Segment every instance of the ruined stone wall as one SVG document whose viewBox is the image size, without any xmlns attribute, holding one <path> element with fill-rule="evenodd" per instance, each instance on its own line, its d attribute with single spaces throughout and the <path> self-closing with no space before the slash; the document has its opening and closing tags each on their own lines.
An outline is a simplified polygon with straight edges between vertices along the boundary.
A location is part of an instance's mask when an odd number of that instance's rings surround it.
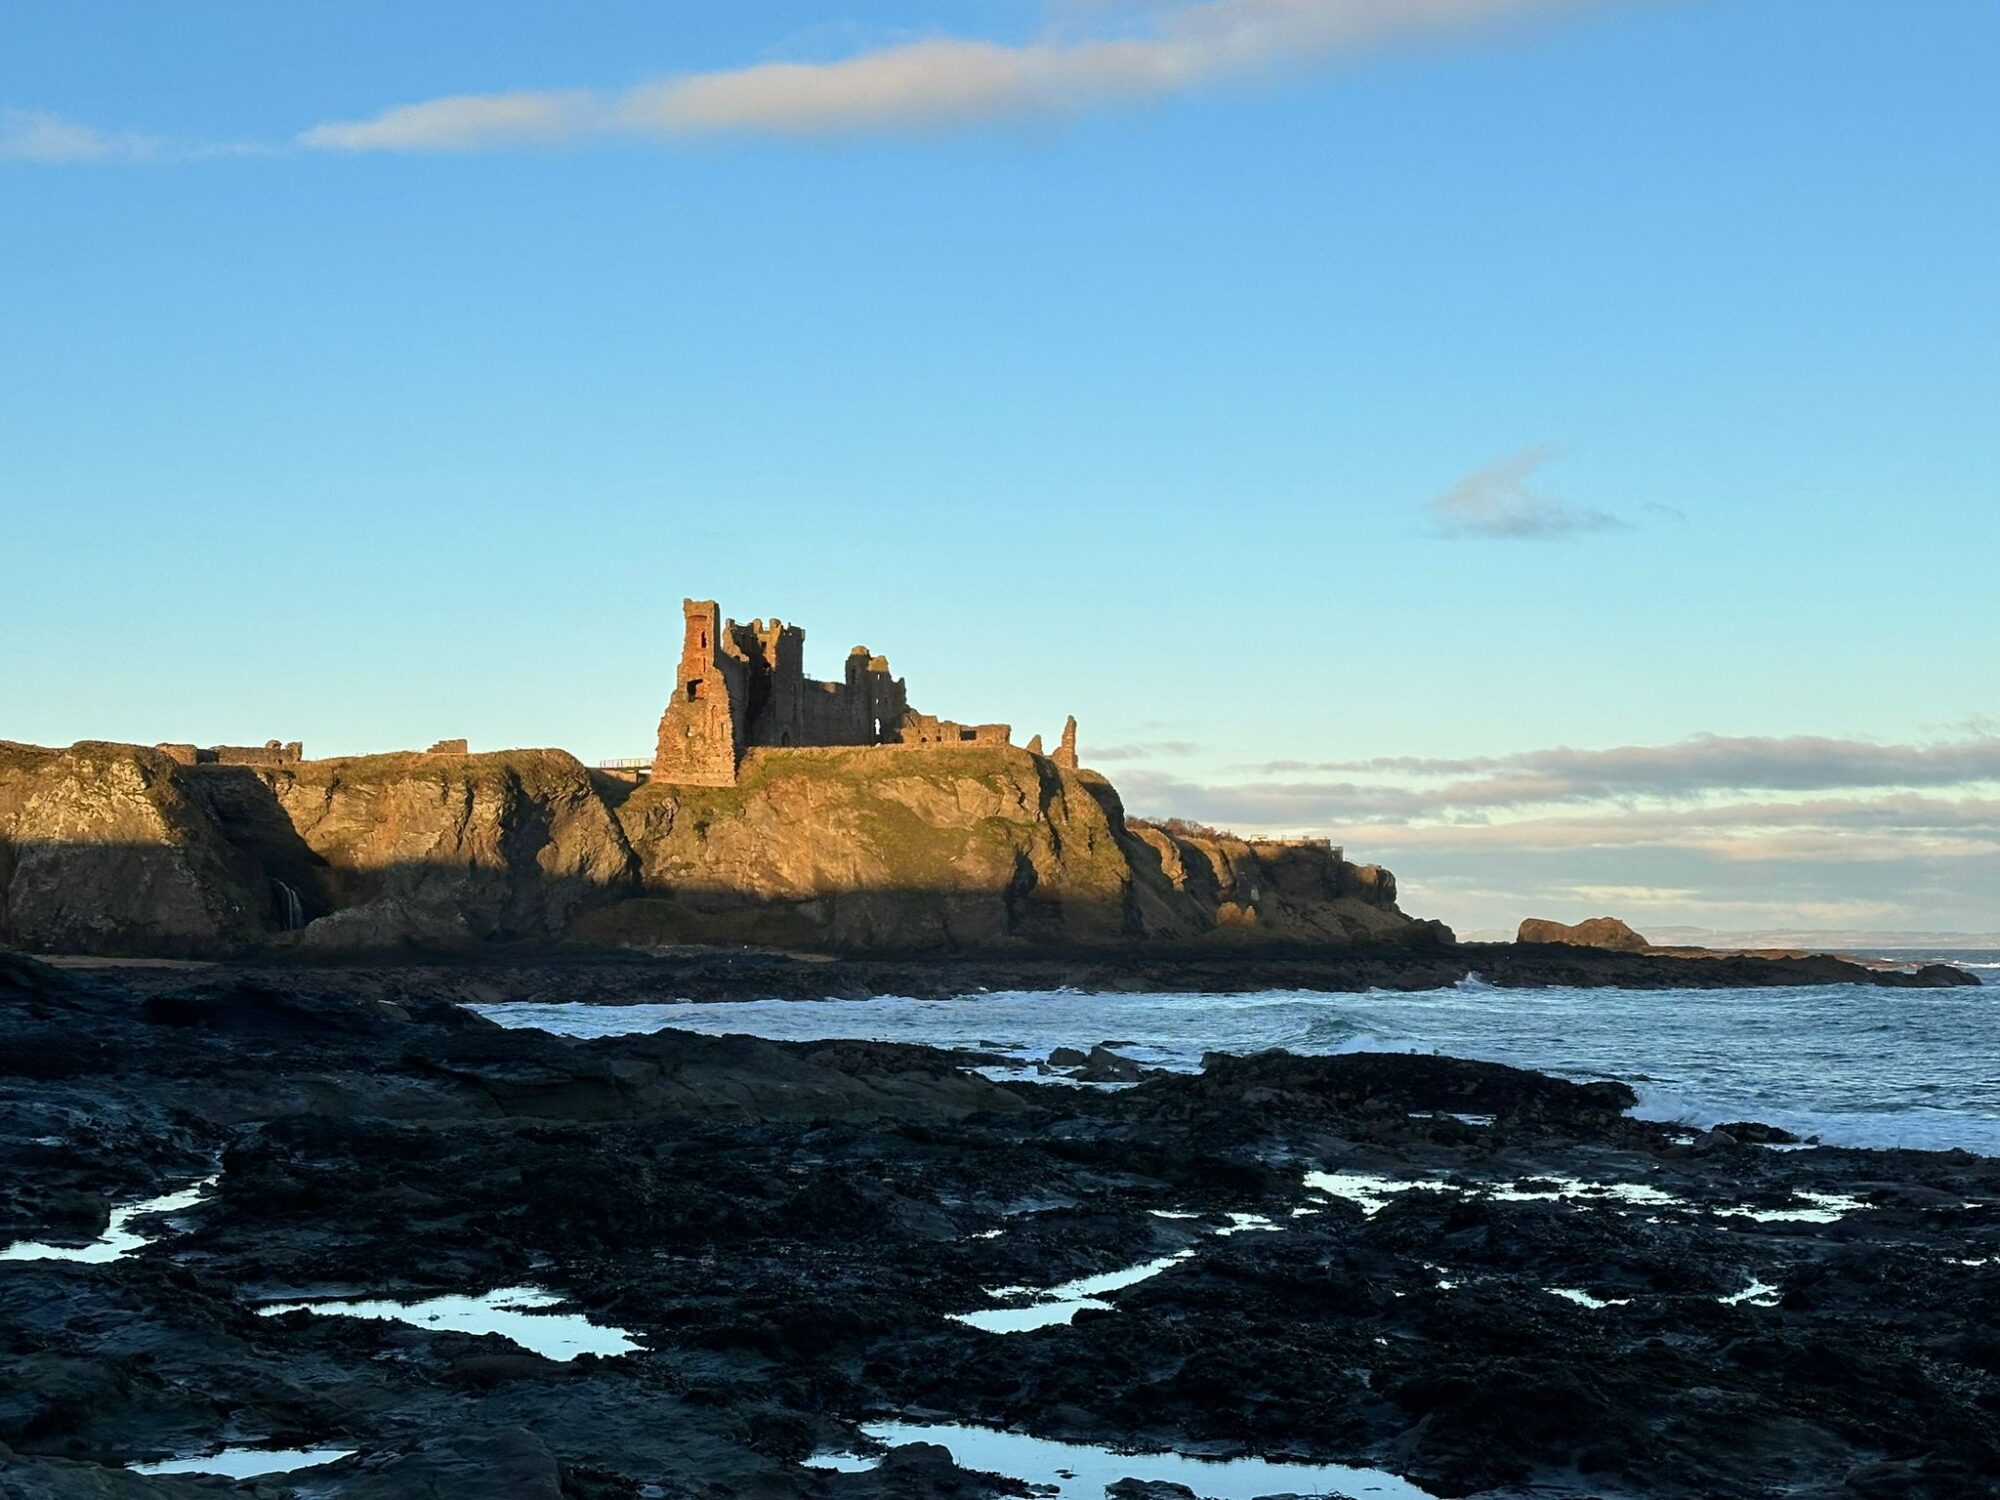
<svg viewBox="0 0 2000 1500">
<path fill-rule="evenodd" d="M 880 743 L 906 712 L 904 685 L 890 674 L 887 660 L 858 647 L 849 657 L 845 682 L 822 682 L 806 676 L 803 667 L 804 630 L 773 619 L 768 625 L 761 619 L 744 626 L 726 620 L 720 627 L 723 653 L 741 665 L 740 725 L 737 761 L 750 748 L 826 748 Z"/>
<path fill-rule="evenodd" d="M 813 680 L 808 682 L 802 698 L 800 730 L 789 744 L 800 747 L 862 746 L 871 743 L 866 701 L 845 684 Z"/>
<path fill-rule="evenodd" d="M 298 742 L 282 742 L 271 740 L 258 747 L 232 746 L 217 746 L 199 750 L 196 755 L 197 763 L 266 767 L 295 766 L 303 760 L 302 744 Z"/>
<path fill-rule="evenodd" d="M 895 731 L 894 743 L 905 745 L 938 746 L 959 744 L 998 745 L 1011 745 L 1011 726 L 1004 724 L 969 725 L 912 712 L 906 713 Z"/>
<path fill-rule="evenodd" d="M 700 785 L 734 785 L 749 749 L 832 748 L 904 744 L 1011 744 L 1011 727 L 1003 724 L 966 725 L 912 712 L 905 682 L 893 675 L 888 660 L 857 645 L 846 659 L 843 682 L 825 682 L 806 677 L 803 667 L 804 630 L 775 619 L 742 625 L 722 617 L 715 601 L 685 600 L 685 639 L 676 687 L 661 722 L 652 775 L 661 782 Z"/>
<path fill-rule="evenodd" d="M 871 655 L 865 647 L 857 646 L 850 653 L 846 663 L 847 686 L 859 723 L 860 743 L 888 743 L 897 740 L 897 729 L 910 712 L 905 681 L 893 676 L 887 656 Z"/>
<path fill-rule="evenodd" d="M 747 627 L 737 627 L 733 639 L 746 658 L 746 746 L 789 746 L 807 743 L 805 721 L 809 685 L 803 673 L 803 631 L 774 619 L 768 627 L 760 620 Z"/>
</svg>

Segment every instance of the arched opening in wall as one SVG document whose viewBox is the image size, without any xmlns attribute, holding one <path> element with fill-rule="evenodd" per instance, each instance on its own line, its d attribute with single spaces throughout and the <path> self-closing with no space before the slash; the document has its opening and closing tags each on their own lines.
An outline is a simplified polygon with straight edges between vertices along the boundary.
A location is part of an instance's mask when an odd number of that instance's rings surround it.
<svg viewBox="0 0 2000 1500">
<path fill-rule="evenodd" d="M 781 732 L 779 743 L 781 747 L 790 747 L 792 743 L 791 735 L 789 731 Z"/>
<path fill-rule="evenodd" d="M 709 642 L 707 633 L 703 631 L 699 633 L 699 639 L 698 643 L 700 648 L 707 649 Z"/>
</svg>

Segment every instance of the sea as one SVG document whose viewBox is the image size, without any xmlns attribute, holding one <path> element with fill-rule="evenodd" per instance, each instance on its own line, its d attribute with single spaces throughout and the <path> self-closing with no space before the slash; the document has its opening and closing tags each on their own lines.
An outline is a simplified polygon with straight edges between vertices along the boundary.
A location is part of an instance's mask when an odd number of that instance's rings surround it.
<svg viewBox="0 0 2000 1500">
<path fill-rule="evenodd" d="M 1151 1066 L 1194 1071 L 1208 1052 L 1245 1053 L 1276 1048 L 1313 1056 L 1364 1051 L 1436 1053 L 1508 1063 L 1572 1078 L 1620 1080 L 1637 1091 L 1639 1116 L 1699 1128 L 1742 1119 L 1769 1123 L 1829 1146 L 1963 1150 L 2000 1157 L 2000 949 L 1866 954 L 1896 963 L 1946 962 L 1979 975 L 1980 988 L 1891 989 L 1860 985 L 1728 990 L 1508 989 L 1472 976 L 1451 987 L 1419 992 L 1093 993 L 1074 991 L 979 991 L 948 999 L 899 998 L 614 1004 L 535 1001 L 476 1006 L 498 1023 L 584 1037 L 671 1030 L 789 1040 L 862 1039 L 973 1049 L 1001 1057 L 981 1071 L 1056 1086 L 1080 1086 L 1039 1066 L 1054 1048 L 1110 1043 L 1115 1051 Z"/>
</svg>

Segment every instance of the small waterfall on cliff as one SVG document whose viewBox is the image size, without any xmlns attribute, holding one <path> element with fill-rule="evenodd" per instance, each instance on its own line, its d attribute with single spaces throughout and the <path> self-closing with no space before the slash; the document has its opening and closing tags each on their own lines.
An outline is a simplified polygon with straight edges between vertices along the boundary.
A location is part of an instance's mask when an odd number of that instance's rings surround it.
<svg viewBox="0 0 2000 1500">
<path fill-rule="evenodd" d="M 290 932 L 301 930 L 305 924 L 302 901 L 296 890 L 287 883 L 280 880 L 272 880 L 277 898 L 278 913 L 283 931 Z"/>
</svg>

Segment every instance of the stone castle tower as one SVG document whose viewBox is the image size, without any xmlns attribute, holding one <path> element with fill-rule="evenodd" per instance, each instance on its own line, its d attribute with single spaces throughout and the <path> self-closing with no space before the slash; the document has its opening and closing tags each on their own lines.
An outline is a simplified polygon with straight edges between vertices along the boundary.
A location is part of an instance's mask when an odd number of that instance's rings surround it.
<svg viewBox="0 0 2000 1500">
<path fill-rule="evenodd" d="M 652 776 L 658 782 L 725 787 L 736 783 L 744 757 L 752 749 L 885 745 L 1010 745 L 1012 728 L 1004 724 L 967 725 L 915 712 L 910 706 L 904 681 L 893 676 L 887 659 L 857 645 L 846 658 L 843 681 L 826 683 L 803 675 L 804 631 L 776 619 L 741 625 L 723 617 L 715 600 L 683 600 L 684 635 L 675 687 L 659 726 Z M 1075 721 L 1071 717 L 1055 761 L 1075 768 Z"/>
</svg>

